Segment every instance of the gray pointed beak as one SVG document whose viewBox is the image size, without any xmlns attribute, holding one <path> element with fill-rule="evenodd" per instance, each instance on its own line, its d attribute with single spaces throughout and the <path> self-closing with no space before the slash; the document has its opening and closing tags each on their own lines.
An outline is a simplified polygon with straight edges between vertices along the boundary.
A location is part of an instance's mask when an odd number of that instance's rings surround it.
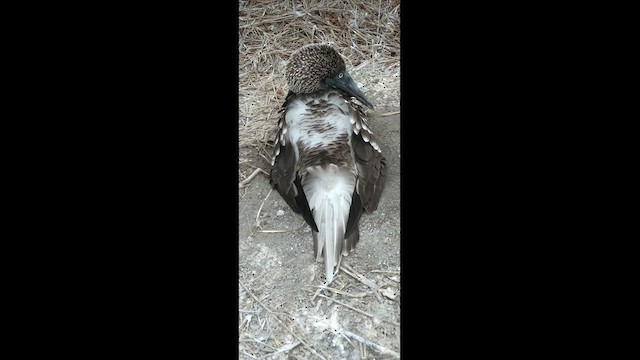
<svg viewBox="0 0 640 360">
<path fill-rule="evenodd" d="M 350 95 L 354 97 L 362 103 L 372 109 L 373 109 L 373 106 L 359 89 L 349 74 L 345 71 L 340 74 L 344 75 L 341 78 L 338 76 L 334 78 L 325 80 L 325 83 L 330 86 L 335 88 L 340 89 L 346 92 Z"/>
</svg>

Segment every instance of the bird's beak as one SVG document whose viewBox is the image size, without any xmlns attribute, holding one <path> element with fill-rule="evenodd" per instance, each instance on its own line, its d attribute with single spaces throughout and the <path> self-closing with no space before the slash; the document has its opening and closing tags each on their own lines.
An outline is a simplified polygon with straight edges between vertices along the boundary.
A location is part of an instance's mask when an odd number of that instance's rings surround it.
<svg viewBox="0 0 640 360">
<path fill-rule="evenodd" d="M 373 109 L 373 106 L 359 89 L 353 80 L 348 73 L 344 70 L 342 78 L 338 76 L 334 78 L 325 80 L 325 83 L 330 86 L 335 88 L 340 89 L 346 92 L 350 95 L 354 97 L 365 105 L 372 109 Z"/>
</svg>

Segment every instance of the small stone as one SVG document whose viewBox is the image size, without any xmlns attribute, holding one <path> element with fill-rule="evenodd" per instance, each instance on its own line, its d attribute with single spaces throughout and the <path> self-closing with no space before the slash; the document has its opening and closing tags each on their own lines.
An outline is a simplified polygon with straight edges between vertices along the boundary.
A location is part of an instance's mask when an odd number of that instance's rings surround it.
<svg viewBox="0 0 640 360">
<path fill-rule="evenodd" d="M 388 298 L 393 300 L 394 299 L 396 298 L 396 292 L 389 287 L 385 288 L 380 290 L 381 293 Z"/>
<path fill-rule="evenodd" d="M 285 212 L 282 210 L 277 210 L 276 215 L 277 216 L 283 216 Z"/>
</svg>

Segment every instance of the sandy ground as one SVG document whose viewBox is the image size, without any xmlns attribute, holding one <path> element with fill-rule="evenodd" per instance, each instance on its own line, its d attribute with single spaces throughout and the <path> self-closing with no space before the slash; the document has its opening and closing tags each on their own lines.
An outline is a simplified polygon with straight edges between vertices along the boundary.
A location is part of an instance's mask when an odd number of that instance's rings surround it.
<svg viewBox="0 0 640 360">
<path fill-rule="evenodd" d="M 246 187 L 239 189 L 239 359 L 397 359 L 400 355 L 400 144 L 399 79 L 397 74 L 351 74 L 376 107 L 369 121 L 387 160 L 388 170 L 386 186 L 377 212 L 363 215 L 360 222 L 360 240 L 355 251 L 343 258 L 340 271 L 328 290 L 323 288 L 324 265 L 314 260 L 311 231 L 301 216 L 293 212 L 275 190 L 271 191 L 267 175 L 259 173 Z M 256 154 L 248 162 L 268 172 L 270 167 L 266 160 Z"/>
</svg>

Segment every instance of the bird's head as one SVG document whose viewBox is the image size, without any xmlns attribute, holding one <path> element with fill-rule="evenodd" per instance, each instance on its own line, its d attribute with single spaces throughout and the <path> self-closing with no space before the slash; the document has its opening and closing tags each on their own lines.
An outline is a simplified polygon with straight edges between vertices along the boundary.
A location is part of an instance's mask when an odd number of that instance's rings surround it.
<svg viewBox="0 0 640 360">
<path fill-rule="evenodd" d="M 317 91 L 329 88 L 329 87 L 339 89 L 354 97 L 365 105 L 373 109 L 373 106 L 359 89 L 347 71 L 344 60 L 334 48 L 326 44 L 310 44 L 302 47 L 294 52 L 291 56 L 286 68 L 286 78 L 290 90 L 297 94 L 311 93 Z"/>
</svg>

